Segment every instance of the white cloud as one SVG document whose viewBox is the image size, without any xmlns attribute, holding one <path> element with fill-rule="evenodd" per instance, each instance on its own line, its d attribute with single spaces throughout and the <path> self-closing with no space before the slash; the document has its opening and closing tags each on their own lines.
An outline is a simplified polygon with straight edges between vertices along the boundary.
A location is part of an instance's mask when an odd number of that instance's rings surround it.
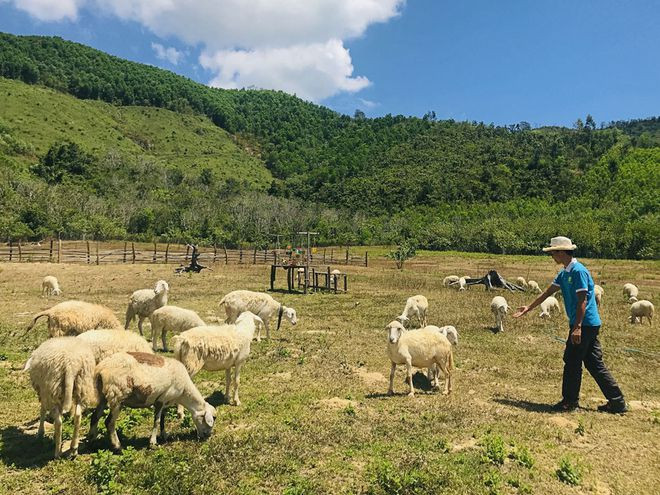
<svg viewBox="0 0 660 495">
<path fill-rule="evenodd" d="M 77 20 L 78 10 L 85 2 L 85 0 L 10 0 L 17 9 L 22 10 L 41 21 L 59 21 L 67 19 L 73 21 Z"/>
<path fill-rule="evenodd" d="M 152 42 L 151 45 L 152 49 L 155 51 L 157 59 L 165 60 L 169 61 L 172 65 L 177 65 L 179 61 L 184 57 L 184 53 L 178 50 L 173 47 L 165 47 L 161 44 Z"/>
<path fill-rule="evenodd" d="M 380 103 L 369 100 L 361 98 L 357 99 L 365 108 L 372 109 L 378 106 L 380 105 L 378 104 Z"/>
<path fill-rule="evenodd" d="M 365 77 L 353 76 L 353 68 L 349 52 L 344 48 L 343 41 L 363 35 L 370 25 L 388 21 L 399 14 L 406 0 L 93 0 L 12 0 L 19 7 L 37 17 L 36 11 L 49 12 L 51 21 L 59 18 L 74 18 L 80 8 L 99 9 L 106 14 L 142 24 L 161 38 L 175 37 L 192 46 L 202 46 L 201 64 L 217 72 L 210 84 L 226 87 L 256 86 L 296 92 L 299 96 L 317 101 L 342 91 L 358 91 L 370 83 Z M 29 4 L 40 5 L 28 11 Z"/>
</svg>

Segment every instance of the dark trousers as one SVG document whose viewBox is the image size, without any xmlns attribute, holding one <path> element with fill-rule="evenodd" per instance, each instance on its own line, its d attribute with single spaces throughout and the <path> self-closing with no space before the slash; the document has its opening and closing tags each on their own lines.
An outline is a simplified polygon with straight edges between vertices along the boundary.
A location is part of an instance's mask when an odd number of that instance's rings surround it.
<svg viewBox="0 0 660 495">
<path fill-rule="evenodd" d="M 622 392 L 603 361 L 601 345 L 598 339 L 599 326 L 582 326 L 581 343 L 576 345 L 571 342 L 569 329 L 569 337 L 567 341 L 563 359 L 565 364 L 563 373 L 562 394 L 565 402 L 578 402 L 582 378 L 582 362 L 593 377 L 604 395 L 608 400 L 616 402 L 624 400 Z"/>
</svg>

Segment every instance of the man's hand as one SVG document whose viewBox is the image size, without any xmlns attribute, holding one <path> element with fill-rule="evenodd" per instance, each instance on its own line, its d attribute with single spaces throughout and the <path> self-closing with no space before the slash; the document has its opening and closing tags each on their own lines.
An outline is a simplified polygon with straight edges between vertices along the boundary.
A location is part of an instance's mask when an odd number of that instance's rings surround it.
<svg viewBox="0 0 660 495">
<path fill-rule="evenodd" d="M 574 345 L 579 345 L 581 342 L 581 325 L 576 325 L 572 331 L 571 334 L 571 340 Z"/>
<path fill-rule="evenodd" d="M 514 318 L 518 318 L 522 316 L 528 312 L 530 308 L 528 307 L 530 306 L 523 306 L 518 308 L 516 313 L 512 314 Z"/>
</svg>

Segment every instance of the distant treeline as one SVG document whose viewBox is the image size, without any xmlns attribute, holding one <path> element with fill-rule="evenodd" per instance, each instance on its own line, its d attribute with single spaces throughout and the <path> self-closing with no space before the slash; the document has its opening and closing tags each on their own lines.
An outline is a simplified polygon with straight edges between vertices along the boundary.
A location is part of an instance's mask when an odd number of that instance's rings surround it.
<svg viewBox="0 0 660 495">
<path fill-rule="evenodd" d="M 611 257 L 658 258 L 660 231 L 660 120 L 656 118 L 598 125 L 590 115 L 571 128 L 532 129 L 525 123 L 502 127 L 473 122 L 437 121 L 432 111 L 422 118 L 390 116 L 369 120 L 359 111 L 351 118 L 278 91 L 213 89 L 166 71 L 116 58 L 85 46 L 55 38 L 0 35 L 0 75 L 33 84 L 40 84 L 86 99 L 98 99 L 120 105 L 145 105 L 201 113 L 257 151 L 275 178 L 267 194 L 250 191 L 241 180 L 217 182 L 213 177 L 184 176 L 175 182 L 150 173 L 146 164 L 133 162 L 130 157 L 114 157 L 111 168 L 107 157 L 90 155 L 74 143 L 57 142 L 26 176 L 3 169 L 1 205 L 8 213 L 2 220 L 0 236 L 92 235 L 98 238 L 139 238 L 208 239 L 232 244 L 269 242 L 268 234 L 310 228 L 321 231 L 321 243 L 390 243 L 410 239 L 423 248 L 515 253 L 534 253 L 551 236 L 560 233 L 573 237 L 586 255 Z M 11 144 L 11 129 L 5 128 L 4 155 L 23 153 L 19 144 Z"/>
</svg>

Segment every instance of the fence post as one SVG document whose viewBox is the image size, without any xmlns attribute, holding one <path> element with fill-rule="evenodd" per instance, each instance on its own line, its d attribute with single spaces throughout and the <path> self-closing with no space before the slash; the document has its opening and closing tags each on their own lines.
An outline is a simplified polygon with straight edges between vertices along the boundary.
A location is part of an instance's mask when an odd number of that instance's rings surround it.
<svg viewBox="0 0 660 495">
<path fill-rule="evenodd" d="M 95 248 L 96 252 L 96 265 L 99 265 L 100 261 L 99 256 L 99 242 L 97 239 Z"/>
<path fill-rule="evenodd" d="M 60 263 L 61 261 L 61 254 L 62 242 L 60 238 L 58 238 L 58 245 L 57 258 L 57 262 Z"/>
<path fill-rule="evenodd" d="M 326 261 L 326 249 L 324 249 L 323 252 L 323 262 L 325 265 Z"/>
<path fill-rule="evenodd" d="M 187 243 L 186 248 L 186 252 L 185 259 L 186 263 L 188 261 L 189 253 L 190 246 Z"/>
<path fill-rule="evenodd" d="M 88 239 L 86 242 L 87 256 L 87 263 L 90 264 L 90 247 Z"/>
<path fill-rule="evenodd" d="M 223 244 L 224 255 L 225 259 L 225 264 L 228 264 L 228 255 L 226 247 L 227 246 Z"/>
<path fill-rule="evenodd" d="M 329 265 L 327 268 L 326 283 L 326 287 L 328 291 L 330 290 L 331 286 L 331 271 Z"/>
<path fill-rule="evenodd" d="M 213 245 L 213 263 L 216 263 L 217 253 L 217 247 L 215 243 Z"/>
<path fill-rule="evenodd" d="M 18 244 L 19 262 L 23 261 L 22 260 L 22 252 L 21 243 L 19 239 Z"/>
<path fill-rule="evenodd" d="M 368 267 L 368 251 L 365 251 L 365 267 Z"/>
<path fill-rule="evenodd" d="M 257 248 L 255 245 L 253 255 L 253 264 L 256 264 L 256 262 Z"/>
<path fill-rule="evenodd" d="M 123 259 L 122 263 L 126 263 L 127 249 L 127 242 L 124 242 Z"/>
<path fill-rule="evenodd" d="M 155 263 L 157 259 L 157 244 L 158 243 L 154 242 L 154 249 L 152 258 L 152 262 Z"/>
<path fill-rule="evenodd" d="M 240 245 L 239 250 L 239 264 L 242 263 L 243 255 L 242 245 L 241 247 Z"/>
<path fill-rule="evenodd" d="M 169 241 L 166 246 L 165 257 L 165 264 L 169 263 L 168 262 L 169 246 L 170 246 Z"/>
<path fill-rule="evenodd" d="M 346 264 L 349 264 L 349 250 L 347 247 L 346 252 Z"/>
<path fill-rule="evenodd" d="M 52 264 L 53 256 L 53 241 L 51 238 L 50 242 L 49 253 L 49 262 L 51 262 Z"/>
<path fill-rule="evenodd" d="M 10 238 L 9 243 L 9 261 L 12 261 L 13 255 L 13 242 Z"/>
<path fill-rule="evenodd" d="M 135 248 L 134 242 L 131 243 L 132 251 L 132 263 L 135 264 L 136 257 Z"/>
<path fill-rule="evenodd" d="M 267 262 L 267 248 L 264 248 L 264 264 L 268 263 Z"/>
<path fill-rule="evenodd" d="M 276 274 L 276 266 L 274 265 L 271 266 L 270 281 L 270 290 L 273 291 L 274 289 L 274 285 Z"/>
</svg>

